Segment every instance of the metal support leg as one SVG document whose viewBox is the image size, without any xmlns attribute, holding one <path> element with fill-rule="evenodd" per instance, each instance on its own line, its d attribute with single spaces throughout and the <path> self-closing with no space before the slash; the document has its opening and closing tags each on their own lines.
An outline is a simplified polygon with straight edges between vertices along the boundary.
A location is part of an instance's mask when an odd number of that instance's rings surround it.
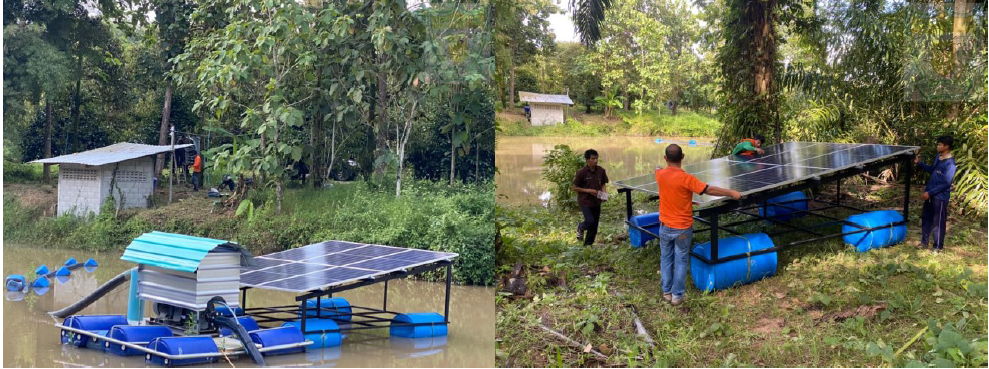
<svg viewBox="0 0 989 369">
<path fill-rule="evenodd" d="M 626 200 L 626 208 L 627 220 L 630 220 L 633 215 L 632 209 L 632 205 L 631 190 L 627 189 L 621 189 L 618 191 L 626 193 L 625 194 Z"/>
<path fill-rule="evenodd" d="M 913 164 L 911 156 L 907 156 L 906 160 L 904 160 L 905 172 L 905 187 L 904 191 L 903 214 L 904 220 L 909 220 L 909 210 L 910 192 L 910 188 L 912 177 L 913 168 L 914 164 Z"/>
<path fill-rule="evenodd" d="M 448 264 L 446 271 L 446 284 L 445 301 L 444 320 L 448 322 L 450 321 L 449 317 L 450 301 L 450 296 L 452 281 L 452 264 Z"/>
<path fill-rule="evenodd" d="M 317 298 L 316 300 L 316 304 L 317 314 L 316 313 L 317 318 L 321 318 L 321 298 Z"/>
<path fill-rule="evenodd" d="M 840 205 L 841 201 L 841 179 L 836 180 L 836 204 Z"/>
<path fill-rule="evenodd" d="M 711 245 L 711 261 L 718 261 L 719 257 L 718 246 L 718 231 L 719 227 L 718 222 L 719 214 L 715 214 L 710 217 Z"/>
<path fill-rule="evenodd" d="M 302 300 L 300 304 L 300 308 L 301 318 L 300 317 L 301 325 L 301 330 L 304 335 L 306 332 L 306 324 L 308 313 L 306 309 L 308 300 Z M 319 301 L 318 299 L 317 297 L 317 301 Z"/>
<path fill-rule="evenodd" d="M 384 294 L 383 305 L 382 310 L 387 310 L 388 287 L 388 283 L 387 279 L 384 283 Z"/>
<path fill-rule="evenodd" d="M 246 298 L 247 290 L 249 289 L 243 288 L 245 289 L 241 289 L 241 303 L 240 305 L 242 309 L 246 309 L 247 308 L 246 303 Z"/>
</svg>

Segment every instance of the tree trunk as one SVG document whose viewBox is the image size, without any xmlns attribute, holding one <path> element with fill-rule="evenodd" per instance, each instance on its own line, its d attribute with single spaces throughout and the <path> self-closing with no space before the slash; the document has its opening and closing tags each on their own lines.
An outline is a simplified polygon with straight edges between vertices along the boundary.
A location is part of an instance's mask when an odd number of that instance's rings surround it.
<svg viewBox="0 0 989 369">
<path fill-rule="evenodd" d="M 375 159 L 381 158 L 387 152 L 387 104 L 388 100 L 387 91 L 387 76 L 383 71 L 379 71 L 377 75 L 377 102 L 375 130 Z M 374 174 L 381 175 L 384 171 L 384 165 L 379 165 L 374 168 Z M 379 66 L 383 64 L 385 56 L 378 56 Z"/>
<path fill-rule="evenodd" d="M 479 157 L 480 147 L 475 147 L 475 182 L 480 182 L 479 175 Z M 476 139 L 473 146 L 478 146 L 477 141 Z"/>
<path fill-rule="evenodd" d="M 171 103 L 173 91 L 173 86 L 170 80 L 166 86 L 161 120 L 158 144 L 160 146 L 166 145 L 169 131 L 169 120 L 171 109 Z M 165 154 L 163 153 L 157 155 L 155 170 L 156 175 L 160 178 L 164 167 Z"/>
<path fill-rule="evenodd" d="M 78 132 L 80 116 L 81 96 L 81 82 L 83 74 L 82 68 L 83 58 L 81 51 L 77 57 L 77 76 L 73 109 L 72 108 L 73 121 L 71 133 L 68 137 L 70 138 L 65 145 L 70 149 L 62 153 L 63 155 L 76 152 L 79 141 L 78 136 Z M 70 144 L 71 141 L 75 144 Z"/>
<path fill-rule="evenodd" d="M 623 110 L 627 112 L 630 108 L 630 101 L 631 99 L 629 95 L 628 85 L 627 81 L 623 86 L 623 94 L 625 98 L 623 102 Z"/>
<path fill-rule="evenodd" d="M 967 65 L 971 48 L 971 41 L 969 35 L 969 31 L 972 21 L 972 16 L 971 12 L 973 5 L 969 0 L 955 0 L 954 5 L 953 40 L 954 74 L 955 78 L 962 78 Z M 951 104 L 948 115 L 949 120 L 955 120 L 962 109 L 964 101 L 956 101 Z"/>
<path fill-rule="evenodd" d="M 452 186 L 454 184 L 455 174 L 456 149 L 454 143 L 454 139 L 455 129 L 451 129 L 450 133 L 451 139 L 451 149 L 450 172 L 450 180 L 449 184 Z"/>
<path fill-rule="evenodd" d="M 52 142 L 52 111 L 50 99 L 46 97 L 46 117 L 45 140 L 45 145 L 44 158 L 51 158 L 52 156 L 51 146 Z M 43 164 L 43 183 L 50 183 L 50 164 Z"/>
<path fill-rule="evenodd" d="M 774 113 L 777 109 L 775 98 L 775 63 L 777 51 L 773 20 L 773 14 L 777 0 L 768 0 L 764 2 L 758 1 L 751 2 L 749 6 L 750 12 L 750 19 L 754 19 L 753 28 L 755 34 L 753 58 L 754 74 L 754 94 L 766 104 L 763 111 L 766 115 L 764 121 L 774 121 L 773 134 L 775 142 L 781 142 L 781 128 L 777 118 Z"/>
<path fill-rule="evenodd" d="M 509 90 L 509 98 L 510 104 L 509 108 L 515 108 L 515 95 L 516 97 L 515 90 L 515 71 L 513 66 L 510 71 Z"/>
<path fill-rule="evenodd" d="M 674 99 L 671 104 L 671 114 L 675 117 L 678 113 L 679 104 L 677 100 Z"/>
<path fill-rule="evenodd" d="M 276 179 L 276 214 L 282 214 L 282 180 L 284 175 L 279 175 Z M 273 144 L 276 149 L 276 153 L 279 142 L 279 130 L 276 125 L 274 136 Z M 278 154 L 275 155 L 276 161 L 276 165 L 282 166 L 279 159 L 278 161 Z"/>
</svg>

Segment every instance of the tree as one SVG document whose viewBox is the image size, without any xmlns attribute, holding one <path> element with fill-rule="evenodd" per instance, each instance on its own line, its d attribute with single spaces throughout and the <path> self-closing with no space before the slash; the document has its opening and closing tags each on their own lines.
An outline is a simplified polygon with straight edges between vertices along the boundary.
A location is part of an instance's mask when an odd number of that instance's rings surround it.
<svg viewBox="0 0 989 369">
<path fill-rule="evenodd" d="M 166 81 L 165 90 L 158 141 L 158 145 L 166 145 L 169 131 L 169 120 L 172 110 L 173 85 L 172 80 L 168 75 L 173 69 L 171 59 L 181 54 L 184 50 L 189 31 L 189 17 L 193 9 L 192 5 L 183 0 L 155 0 L 155 20 L 157 27 L 161 51 L 165 61 Z M 160 178 L 164 165 L 165 154 L 158 154 L 156 162 L 155 172 Z"/>
</svg>

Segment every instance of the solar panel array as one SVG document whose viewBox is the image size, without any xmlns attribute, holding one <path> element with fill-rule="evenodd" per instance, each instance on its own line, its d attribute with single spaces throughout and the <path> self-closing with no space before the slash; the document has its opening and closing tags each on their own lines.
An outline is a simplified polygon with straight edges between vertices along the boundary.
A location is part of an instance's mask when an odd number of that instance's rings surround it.
<svg viewBox="0 0 989 369">
<path fill-rule="evenodd" d="M 418 266 L 456 258 L 458 254 L 379 245 L 374 245 L 342 241 L 329 241 L 265 255 L 254 258 L 257 266 L 249 267 L 242 267 L 240 286 L 296 292 L 306 292 L 408 269 Z"/>
<path fill-rule="evenodd" d="M 711 160 L 684 165 L 683 170 L 709 185 L 737 190 L 744 196 L 815 177 L 822 176 L 848 168 L 917 150 L 917 146 L 904 146 L 869 144 L 852 144 L 801 142 L 788 142 L 764 148 L 764 154 L 751 157 L 732 155 Z M 617 186 L 658 195 L 658 187 L 655 180 L 655 173 L 649 174 L 615 182 Z M 696 204 L 704 205 L 722 200 L 722 197 L 695 194 L 693 199 Z"/>
</svg>

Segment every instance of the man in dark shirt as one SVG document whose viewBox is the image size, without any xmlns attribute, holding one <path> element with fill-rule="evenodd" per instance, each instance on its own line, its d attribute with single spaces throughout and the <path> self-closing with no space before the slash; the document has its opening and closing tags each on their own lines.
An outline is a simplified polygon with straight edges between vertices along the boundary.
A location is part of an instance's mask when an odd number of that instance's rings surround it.
<svg viewBox="0 0 989 369">
<path fill-rule="evenodd" d="M 573 183 L 573 190 L 578 194 L 577 201 L 585 220 L 577 225 L 577 240 L 584 240 L 584 245 L 593 245 L 597 233 L 602 202 L 608 200 L 605 186 L 609 181 L 604 168 L 597 165 L 598 159 L 598 154 L 593 148 L 584 152 L 586 166 L 577 171 Z"/>
<path fill-rule="evenodd" d="M 915 163 L 922 169 L 931 174 L 921 198 L 924 202 L 922 213 L 922 236 L 919 247 L 926 249 L 929 237 L 933 236 L 933 252 L 939 252 L 943 250 L 945 236 L 948 207 L 952 181 L 957 169 L 955 161 L 951 153 L 953 138 L 949 136 L 942 136 L 937 138 L 937 151 L 939 155 L 935 158 L 933 165 L 928 165 L 920 160 L 919 155 L 915 156 Z"/>
</svg>

